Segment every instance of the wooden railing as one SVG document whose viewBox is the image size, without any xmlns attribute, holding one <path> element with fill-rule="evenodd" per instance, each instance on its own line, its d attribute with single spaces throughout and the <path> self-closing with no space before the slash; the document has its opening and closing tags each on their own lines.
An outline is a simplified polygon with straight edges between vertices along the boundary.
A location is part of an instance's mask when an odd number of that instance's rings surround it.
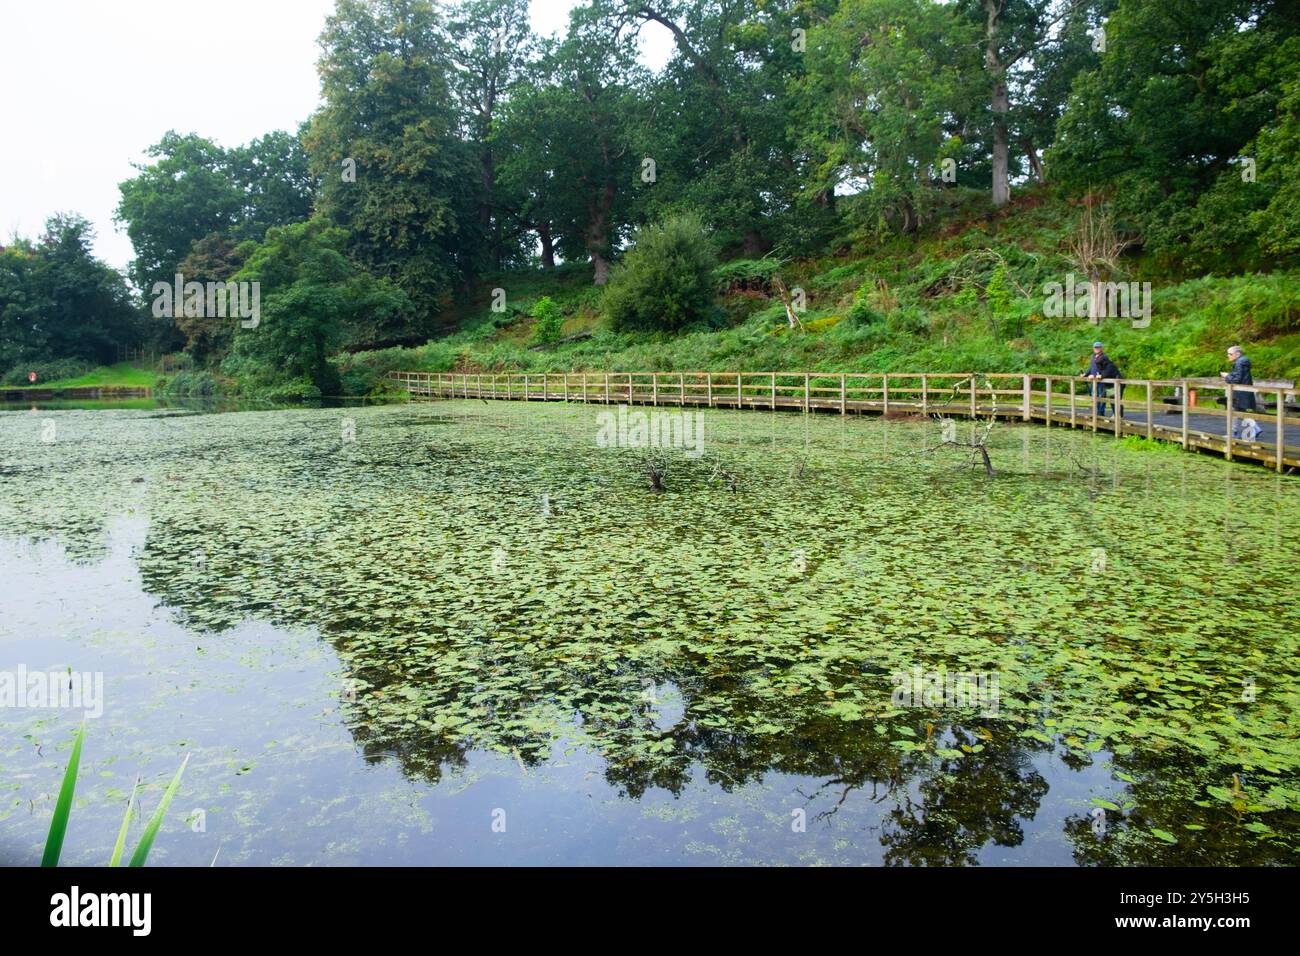
<svg viewBox="0 0 1300 956">
<path fill-rule="evenodd" d="M 1108 393 L 1103 400 L 1092 397 L 1093 381 L 1084 377 L 1009 373 L 686 372 L 452 373 L 395 371 L 388 376 L 414 396 L 666 406 L 695 406 L 839 412 L 1014 418 L 1174 442 L 1183 446 L 1261 462 L 1279 470 L 1300 465 L 1300 421 L 1293 388 L 1209 384 L 1199 380 L 1101 380 Z M 1234 412 L 1238 426 L 1247 417 L 1268 428 L 1267 440 L 1234 438 L 1227 414 L 1235 395 L 1255 393 L 1257 405 L 1274 399 L 1276 407 Z M 1207 393 L 1220 395 L 1226 407 L 1206 403 Z M 1122 385 L 1121 416 L 1114 413 L 1114 400 Z M 1188 406 L 1189 381 L 1197 404 Z M 1099 414 L 1098 404 L 1104 401 L 1108 415 Z"/>
</svg>

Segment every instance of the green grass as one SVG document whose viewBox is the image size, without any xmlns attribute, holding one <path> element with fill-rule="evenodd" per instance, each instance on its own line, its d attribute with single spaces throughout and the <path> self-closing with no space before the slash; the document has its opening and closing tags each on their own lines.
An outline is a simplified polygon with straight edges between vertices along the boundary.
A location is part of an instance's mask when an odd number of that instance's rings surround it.
<svg viewBox="0 0 1300 956">
<path fill-rule="evenodd" d="M 44 382 L 38 380 L 35 384 L 17 387 L 37 389 L 65 388 L 93 386 L 106 387 L 152 387 L 157 378 L 157 373 L 151 370 L 139 368 L 128 362 L 122 362 L 109 366 L 102 366 L 80 376 Z"/>
</svg>

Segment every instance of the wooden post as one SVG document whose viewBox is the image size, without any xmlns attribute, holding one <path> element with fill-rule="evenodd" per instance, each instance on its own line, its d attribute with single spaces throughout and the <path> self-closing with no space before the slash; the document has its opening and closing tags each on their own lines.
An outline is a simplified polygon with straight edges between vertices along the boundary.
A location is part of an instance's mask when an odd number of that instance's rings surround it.
<svg viewBox="0 0 1300 956">
<path fill-rule="evenodd" d="M 809 373 L 804 373 L 804 397 L 803 410 L 806 415 L 810 411 L 810 377 Z"/>
<path fill-rule="evenodd" d="M 652 384 L 652 405 L 657 406 L 657 381 L 659 372 L 651 372 Z"/>
<path fill-rule="evenodd" d="M 928 376 L 922 373 L 921 377 L 922 399 L 922 414 L 928 416 Z"/>
<path fill-rule="evenodd" d="M 610 404 L 610 378 L 609 373 L 604 373 L 604 400 L 605 404 Z"/>
<path fill-rule="evenodd" d="M 1189 446 L 1189 404 L 1190 398 L 1186 380 L 1180 380 L 1180 392 L 1182 399 L 1181 434 L 1182 447 L 1186 450 Z"/>
<path fill-rule="evenodd" d="M 1225 447 L 1225 458 L 1230 461 L 1233 460 L 1233 385 L 1229 382 L 1226 387 Z"/>
<path fill-rule="evenodd" d="M 770 408 L 774 410 L 776 407 L 776 372 L 771 373 L 770 398 Z"/>
<path fill-rule="evenodd" d="M 588 386 L 588 377 L 586 372 L 584 371 L 581 378 L 582 396 L 582 400 L 584 404 L 589 403 Z"/>
<path fill-rule="evenodd" d="M 1045 387 L 1045 417 L 1046 427 L 1050 427 L 1051 423 L 1051 407 L 1052 385 L 1052 376 L 1047 376 L 1044 381 Z"/>
<path fill-rule="evenodd" d="M 1098 395 L 1096 394 L 1099 390 L 1100 380 L 1092 380 L 1091 385 L 1091 408 L 1092 412 L 1091 423 L 1093 432 L 1097 432 L 1097 417 Z"/>
<path fill-rule="evenodd" d="M 563 400 L 566 404 L 569 400 L 568 383 L 569 373 L 565 372 L 563 375 L 563 383 L 562 387 L 563 391 Z"/>
<path fill-rule="evenodd" d="M 1278 389 L 1278 435 L 1277 439 L 1278 453 L 1278 472 L 1280 476 L 1282 472 L 1282 456 L 1286 448 L 1286 412 L 1283 411 L 1283 403 L 1286 402 L 1286 394 L 1284 394 L 1282 389 Z"/>
<path fill-rule="evenodd" d="M 1153 386 L 1149 379 L 1146 383 L 1146 415 L 1147 421 L 1146 436 L 1148 440 L 1153 439 L 1154 435 L 1153 414 Z"/>
<path fill-rule="evenodd" d="M 1284 418 L 1284 391 L 1279 388 L 1277 397 L 1276 446 L 1276 469 L 1278 473 L 1283 473 L 1283 462 L 1285 445 L 1284 440 L 1284 431 L 1285 427 Z"/>
<path fill-rule="evenodd" d="M 1072 429 L 1076 424 L 1076 381 L 1072 376 L 1069 381 L 1070 417 L 1070 422 Z"/>
<path fill-rule="evenodd" d="M 846 375 L 841 373 L 840 380 L 840 411 L 842 416 L 846 414 Z"/>
<path fill-rule="evenodd" d="M 684 379 L 684 373 L 679 373 L 679 405 L 684 406 L 685 402 Z"/>
<path fill-rule="evenodd" d="M 1122 380 L 1117 379 L 1113 381 L 1114 389 L 1112 406 L 1113 426 L 1114 433 L 1117 438 L 1122 434 L 1122 408 L 1120 402 L 1122 394 Z"/>
<path fill-rule="evenodd" d="M 627 402 L 630 406 L 632 404 L 633 390 L 633 373 L 627 373 Z"/>
<path fill-rule="evenodd" d="M 884 373 L 882 377 L 882 389 L 883 415 L 887 416 L 889 409 L 889 373 Z"/>
<path fill-rule="evenodd" d="M 736 375 L 737 401 L 737 409 L 741 408 L 743 403 L 742 390 L 742 373 L 737 372 Z"/>
<path fill-rule="evenodd" d="M 1023 396 L 1022 421 L 1029 421 L 1031 416 L 1030 412 L 1031 390 L 1031 380 L 1030 375 L 1026 374 L 1023 377 Z"/>
<path fill-rule="evenodd" d="M 529 375 L 525 373 L 524 378 L 524 401 L 529 401 Z"/>
<path fill-rule="evenodd" d="M 543 401 L 549 400 L 549 374 L 544 372 L 543 393 L 542 397 Z"/>
<path fill-rule="evenodd" d="M 709 370 L 706 374 L 706 383 L 708 407 L 713 408 L 713 391 L 712 372 Z"/>
<path fill-rule="evenodd" d="M 972 419 L 976 418 L 978 414 L 977 409 L 977 387 L 975 374 L 971 372 L 969 381 L 970 383 L 970 403 L 971 407 L 970 412 Z"/>
</svg>

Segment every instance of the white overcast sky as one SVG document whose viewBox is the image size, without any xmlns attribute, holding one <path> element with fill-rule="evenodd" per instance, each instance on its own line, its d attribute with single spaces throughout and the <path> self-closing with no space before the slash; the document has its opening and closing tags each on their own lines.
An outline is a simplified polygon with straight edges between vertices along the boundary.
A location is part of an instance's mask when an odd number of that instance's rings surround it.
<svg viewBox="0 0 1300 956">
<path fill-rule="evenodd" d="M 334 0 L 0 0 L 0 244 L 16 233 L 35 238 L 47 217 L 56 211 L 79 212 L 97 227 L 96 254 L 120 269 L 133 257 L 130 241 L 112 222 L 120 181 L 133 175 L 132 162 L 144 161 L 144 150 L 170 129 L 201 134 L 229 148 L 276 129 L 293 130 L 318 106 L 317 40 Z M 530 0 L 534 30 L 546 35 L 563 29 L 575 0 Z M 671 53 L 671 37 L 658 26 L 642 33 L 643 59 L 658 69 Z"/>
</svg>

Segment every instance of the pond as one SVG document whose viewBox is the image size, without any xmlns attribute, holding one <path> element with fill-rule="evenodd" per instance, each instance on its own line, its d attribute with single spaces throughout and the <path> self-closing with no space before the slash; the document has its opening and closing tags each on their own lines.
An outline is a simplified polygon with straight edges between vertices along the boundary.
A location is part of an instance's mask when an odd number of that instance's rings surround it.
<svg viewBox="0 0 1300 956">
<path fill-rule="evenodd" d="M 640 864 L 1065 865 L 1296 864 L 1300 840 L 1297 543 L 1300 538 L 1300 482 L 1254 467 L 1062 429 L 1002 422 L 989 437 L 995 479 L 941 440 L 937 422 L 717 410 L 702 412 L 703 455 L 662 451 L 664 492 L 651 491 L 642 451 L 601 442 L 601 408 L 575 405 L 450 401 L 348 408 L 191 412 L 183 408 L 41 409 L 0 415 L 0 673 L 102 675 L 102 715 L 90 717 L 63 863 L 103 865 L 138 775 L 146 817 L 187 752 L 192 759 L 149 864 Z M 37 863 L 81 709 L 0 706 L 0 863 Z"/>
</svg>

